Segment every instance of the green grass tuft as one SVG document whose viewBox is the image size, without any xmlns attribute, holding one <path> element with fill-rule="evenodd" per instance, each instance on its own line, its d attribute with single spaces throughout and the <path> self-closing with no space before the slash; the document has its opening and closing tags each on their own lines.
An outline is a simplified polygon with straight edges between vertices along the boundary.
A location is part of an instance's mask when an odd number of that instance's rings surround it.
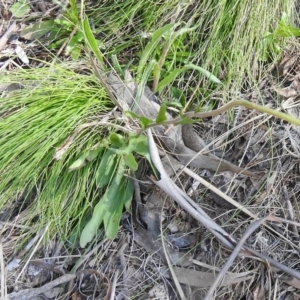
<svg viewBox="0 0 300 300">
<path fill-rule="evenodd" d="M 99 86 L 94 76 L 81 74 L 77 71 L 84 66 L 78 66 L 74 64 L 61 64 L 38 69 L 18 70 L 1 77 L 0 84 L 9 83 L 20 83 L 24 88 L 12 92 L 0 100 L 0 207 L 1 211 L 11 206 L 18 196 L 28 194 L 26 205 L 29 205 L 26 216 L 19 221 L 30 226 L 32 220 L 38 218 L 40 228 L 50 223 L 48 234 L 58 233 L 64 240 L 72 228 L 101 196 L 100 190 L 95 189 L 95 171 L 100 162 L 100 157 L 79 170 L 70 173 L 68 168 L 83 151 L 92 149 L 105 141 L 105 130 L 99 126 L 89 126 L 85 128 L 81 125 L 94 121 L 100 121 L 103 115 L 112 106 L 104 92 Z M 68 142 L 71 137 L 72 141 L 59 161 L 53 158 L 57 150 Z M 29 192 L 36 189 L 36 198 Z"/>
</svg>

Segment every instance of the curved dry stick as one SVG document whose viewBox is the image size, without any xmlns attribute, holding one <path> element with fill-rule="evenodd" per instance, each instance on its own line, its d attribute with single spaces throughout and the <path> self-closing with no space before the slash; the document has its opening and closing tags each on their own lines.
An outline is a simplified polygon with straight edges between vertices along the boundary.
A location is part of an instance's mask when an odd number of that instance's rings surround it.
<svg viewBox="0 0 300 300">
<path fill-rule="evenodd" d="M 218 274 L 213 283 L 210 287 L 204 299 L 204 300 L 208 300 L 211 299 L 212 295 L 217 287 L 222 278 L 231 266 L 234 260 L 238 255 L 244 244 L 249 236 L 268 218 L 266 217 L 265 217 L 250 224 L 240 240 L 231 254 L 226 263 L 223 267 L 220 273 Z"/>
</svg>

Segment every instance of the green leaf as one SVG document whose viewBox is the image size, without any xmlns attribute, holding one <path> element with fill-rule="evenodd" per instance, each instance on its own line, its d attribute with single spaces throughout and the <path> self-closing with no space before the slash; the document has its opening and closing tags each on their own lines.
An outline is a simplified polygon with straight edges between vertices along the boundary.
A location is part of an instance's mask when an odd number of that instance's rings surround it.
<svg viewBox="0 0 300 300">
<path fill-rule="evenodd" d="M 140 122 L 140 123 L 142 127 L 143 128 L 145 129 L 150 124 L 154 122 L 150 119 L 143 116 L 142 116 L 139 118 Z"/>
<path fill-rule="evenodd" d="M 291 26 L 286 23 L 282 21 L 279 21 L 278 26 L 275 32 L 275 36 L 278 37 L 295 37 L 300 36 L 300 29 L 296 27 Z"/>
<path fill-rule="evenodd" d="M 140 119 L 140 116 L 137 114 L 131 111 L 124 111 L 124 115 L 127 117 L 133 118 L 134 120 L 134 118 L 139 119 Z"/>
<path fill-rule="evenodd" d="M 111 133 L 110 136 L 111 144 L 112 142 L 113 146 L 120 148 L 124 146 L 125 144 L 125 140 L 123 136 L 119 134 L 113 133 Z"/>
<path fill-rule="evenodd" d="M 116 154 L 110 149 L 108 149 L 103 156 L 101 160 L 100 165 L 96 173 L 96 185 L 97 185 L 99 189 L 106 185 L 110 182 L 113 176 L 116 171 L 116 167 L 118 162 L 118 158 Z"/>
<path fill-rule="evenodd" d="M 80 241 L 80 246 L 85 247 L 87 243 L 91 241 L 94 237 L 100 225 L 104 220 L 105 229 L 105 233 L 108 238 L 114 238 L 118 231 L 119 222 L 122 214 L 124 199 L 126 195 L 124 174 L 125 170 L 125 163 L 121 160 L 118 167 L 117 171 L 112 181 L 110 186 L 106 190 L 106 191 L 102 198 L 95 207 L 93 213 L 91 220 L 87 224 L 83 230 L 81 234 Z"/>
<path fill-rule="evenodd" d="M 77 32 L 72 38 L 69 42 L 67 46 L 65 51 L 66 55 L 69 55 L 74 49 L 78 47 L 78 43 L 82 42 L 83 36 L 82 32 Z"/>
<path fill-rule="evenodd" d="M 182 120 L 175 124 L 177 125 L 182 124 L 182 125 L 187 124 L 192 124 L 196 122 L 197 121 L 190 118 L 183 118 Z"/>
<path fill-rule="evenodd" d="M 73 171 L 78 169 L 81 168 L 86 165 L 86 160 L 85 162 L 86 156 L 84 153 L 83 155 L 82 155 L 74 162 L 73 162 L 69 168 L 69 171 Z"/>
<path fill-rule="evenodd" d="M 71 58 L 74 60 L 79 58 L 81 53 L 81 49 L 82 50 L 80 46 L 78 45 L 74 45 L 76 46 L 72 49 L 71 54 Z"/>
<path fill-rule="evenodd" d="M 57 26 L 54 20 L 47 20 L 39 22 L 38 22 L 25 27 L 25 28 L 21 30 L 20 36 L 25 39 L 30 40 L 38 39 L 45 35 L 46 33 L 59 30 L 58 29 Z"/>
<path fill-rule="evenodd" d="M 25 15 L 30 11 L 30 7 L 27 3 L 26 5 L 26 0 L 19 0 L 19 1 L 13 4 L 9 9 L 13 16 L 17 18 L 21 18 Z"/>
<path fill-rule="evenodd" d="M 154 61 L 153 64 L 153 80 L 157 82 L 159 81 L 160 77 L 161 68 L 160 67 L 158 62 L 156 61 Z"/>
<path fill-rule="evenodd" d="M 132 153 L 131 153 L 124 155 L 124 159 L 125 163 L 132 171 L 136 171 L 138 168 L 138 164 L 135 159 Z"/>
<path fill-rule="evenodd" d="M 183 91 L 175 87 L 171 87 L 171 93 L 174 98 L 179 100 L 180 103 L 182 107 L 185 107 L 186 103 L 186 99 L 184 95 Z"/>
<path fill-rule="evenodd" d="M 122 205 L 120 205 L 118 210 L 114 212 L 111 214 L 107 214 L 107 218 L 104 218 L 105 224 L 105 234 L 108 239 L 114 239 L 117 235 L 119 228 L 120 218 L 121 220 L 122 214 Z"/>
<path fill-rule="evenodd" d="M 167 101 L 169 102 L 165 102 L 167 107 L 172 107 L 181 109 L 182 108 L 183 108 L 182 104 L 180 102 L 172 101 Z"/>
<path fill-rule="evenodd" d="M 142 127 L 142 128 L 146 128 L 149 124 L 153 123 L 153 120 L 150 119 L 143 116 L 140 116 L 135 113 L 131 111 L 126 111 L 125 110 L 124 115 L 131 118 L 137 119 L 139 120 Z"/>
<path fill-rule="evenodd" d="M 110 207 L 106 212 L 103 220 L 105 228 L 105 234 L 107 238 L 112 239 L 117 235 L 119 227 L 119 223 L 121 218 L 124 205 L 124 201 L 126 194 L 126 181 L 121 170 L 122 176 L 120 182 L 115 178 L 110 187 L 113 192 L 106 198 L 110 202 L 106 205 Z"/>
<path fill-rule="evenodd" d="M 103 147 L 99 147 L 99 148 L 91 150 L 89 150 L 86 154 L 86 160 L 90 162 L 92 161 L 103 151 Z"/>
<path fill-rule="evenodd" d="M 158 123 L 162 122 L 167 120 L 166 114 L 167 108 L 166 104 L 164 102 L 160 107 L 160 109 L 158 113 L 158 115 L 155 122 Z"/>
<path fill-rule="evenodd" d="M 166 34 L 173 26 L 173 24 L 168 24 L 161 28 L 160 28 L 153 33 L 151 41 L 147 44 L 142 54 L 139 65 L 137 71 L 137 75 L 138 81 L 139 83 L 141 76 L 142 78 L 142 72 L 147 63 L 148 60 L 150 56 L 154 51 L 164 34 Z"/>
<path fill-rule="evenodd" d="M 215 83 L 220 84 L 222 84 L 222 82 L 215 76 L 210 72 L 206 70 L 205 69 L 193 64 L 188 64 L 183 67 L 184 71 L 191 69 L 197 70 L 198 71 L 208 78 L 210 80 Z"/>
<path fill-rule="evenodd" d="M 103 197 L 98 203 L 95 207 L 93 213 L 92 217 L 86 225 L 83 230 L 80 237 L 80 245 L 83 249 L 94 237 L 99 227 L 103 220 L 106 211 L 103 206 L 104 206 L 104 202 L 103 200 L 104 196 Z"/>
<path fill-rule="evenodd" d="M 182 35 L 187 33 L 190 32 L 194 31 L 199 26 L 195 26 L 193 27 L 188 27 L 182 28 L 177 31 L 176 31 L 172 34 L 170 38 L 170 42 L 173 43 L 175 39 Z"/>
<path fill-rule="evenodd" d="M 139 84 L 138 85 L 137 91 L 135 97 L 135 101 L 134 101 L 131 109 L 133 110 L 131 111 L 135 111 L 138 106 L 138 104 L 144 92 L 145 86 L 146 86 L 150 75 L 152 70 L 154 67 L 156 62 L 155 60 L 151 60 L 147 65 L 144 71 L 138 79 Z"/>
<path fill-rule="evenodd" d="M 123 203 L 127 211 L 130 211 L 131 205 L 132 200 L 134 192 L 134 186 L 133 179 L 129 178 L 127 179 L 126 190 L 124 194 L 125 195 L 124 198 Z"/>
<path fill-rule="evenodd" d="M 85 17 L 82 24 L 82 28 L 84 36 L 85 42 L 93 52 L 96 57 L 101 64 L 104 69 L 104 63 L 103 56 L 99 49 L 98 44 L 93 34 L 89 24 L 88 18 L 85 14 Z"/>
<path fill-rule="evenodd" d="M 192 69 L 196 70 L 200 72 L 209 79 L 215 83 L 220 84 L 222 83 L 218 78 L 208 71 L 200 67 L 193 64 L 189 64 L 187 65 L 186 65 L 182 68 L 175 69 L 158 84 L 157 91 L 161 91 L 162 89 L 168 85 L 181 73 L 186 71 L 190 69 Z"/>
</svg>

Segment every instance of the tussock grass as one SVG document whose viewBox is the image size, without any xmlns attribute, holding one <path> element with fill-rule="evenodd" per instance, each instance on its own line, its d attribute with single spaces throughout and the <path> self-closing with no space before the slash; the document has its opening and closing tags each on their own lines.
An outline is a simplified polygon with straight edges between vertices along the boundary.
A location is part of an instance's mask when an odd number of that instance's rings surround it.
<svg viewBox="0 0 300 300">
<path fill-rule="evenodd" d="M 100 121 L 103 115 L 111 105 L 104 92 L 98 85 L 96 79 L 91 75 L 85 75 L 78 72 L 84 65 L 63 63 L 38 69 L 11 72 L 1 77 L 1 83 L 20 83 L 24 88 L 12 92 L 0 99 L 0 206 L 2 211 L 9 207 L 19 198 L 23 203 L 19 210 L 24 209 L 24 205 L 29 205 L 26 216 L 18 221 L 27 225 L 31 224 L 32 218 L 38 218 L 40 227 L 50 224 L 48 234 L 59 233 L 63 239 L 82 217 L 95 199 L 99 197 L 99 192 L 94 187 L 94 177 L 100 159 L 88 164 L 83 168 L 75 172 L 69 172 L 68 168 L 71 164 L 84 150 L 91 149 L 96 145 L 103 142 L 104 130 L 99 127 L 88 127 L 79 131 L 80 125 L 93 121 Z M 70 136 L 72 140 L 59 161 L 55 160 L 54 155 L 61 146 L 65 146 Z"/>
</svg>

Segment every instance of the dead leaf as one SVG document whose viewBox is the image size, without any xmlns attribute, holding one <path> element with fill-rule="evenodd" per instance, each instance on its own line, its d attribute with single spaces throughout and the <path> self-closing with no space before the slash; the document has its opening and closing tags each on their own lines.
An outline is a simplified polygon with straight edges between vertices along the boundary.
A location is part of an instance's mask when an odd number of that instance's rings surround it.
<svg viewBox="0 0 300 300">
<path fill-rule="evenodd" d="M 198 271 L 190 269 L 183 268 L 177 267 L 173 267 L 176 275 L 180 283 L 186 284 L 190 286 L 203 287 L 209 287 L 214 281 L 217 275 L 217 274 L 210 273 Z M 226 273 L 221 282 L 219 286 L 226 286 L 246 281 L 252 279 L 255 273 L 249 272 L 245 272 L 243 273 L 229 273 L 231 274 Z M 171 274 L 166 273 L 165 277 L 171 278 Z"/>
<path fill-rule="evenodd" d="M 293 57 L 288 56 L 284 56 L 284 57 L 279 65 L 279 75 L 280 77 L 285 76 L 288 72 L 293 66 L 297 59 L 297 56 L 291 56 Z"/>
</svg>

